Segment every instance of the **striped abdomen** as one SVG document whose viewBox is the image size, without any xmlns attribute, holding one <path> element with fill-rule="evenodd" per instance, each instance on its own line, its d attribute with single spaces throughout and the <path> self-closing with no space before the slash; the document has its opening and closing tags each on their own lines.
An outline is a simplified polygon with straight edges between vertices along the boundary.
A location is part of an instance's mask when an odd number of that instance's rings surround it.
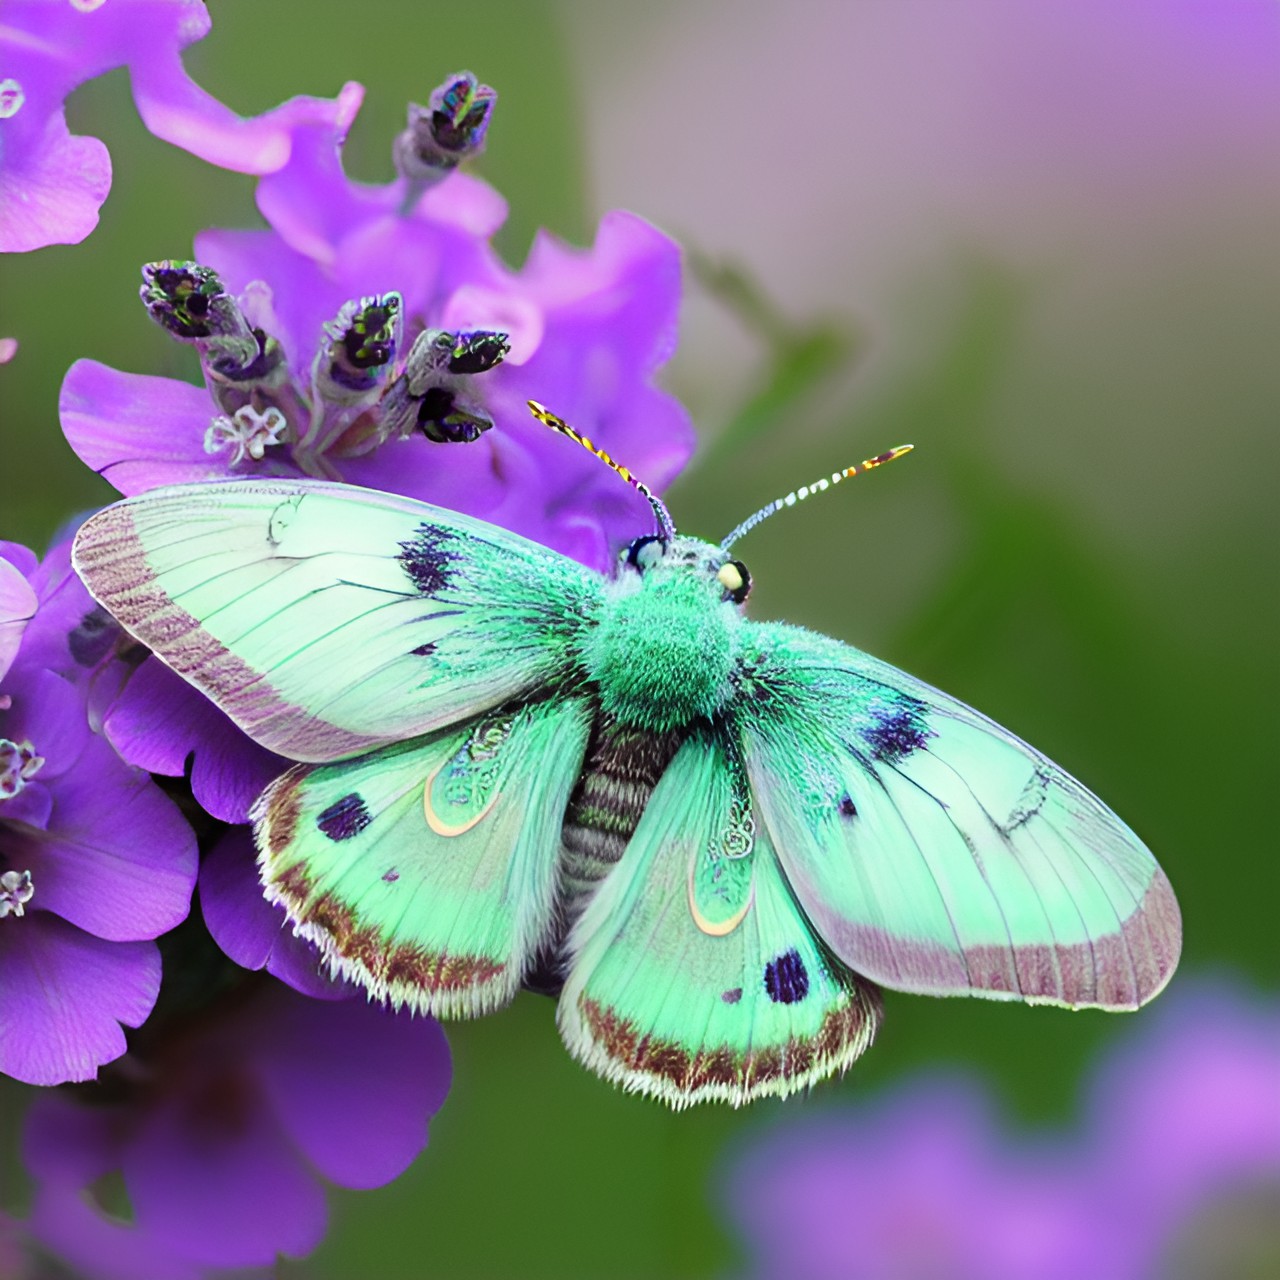
<svg viewBox="0 0 1280 1280">
<path fill-rule="evenodd" d="M 598 717 L 587 750 L 582 775 L 568 807 L 563 830 L 562 903 L 572 917 L 579 912 L 596 885 L 619 860 L 660 777 L 686 735 L 682 730 L 658 734 L 624 726 L 603 715 Z"/>
<path fill-rule="evenodd" d="M 556 994 L 564 981 L 561 971 L 565 938 L 598 884 L 621 857 L 660 777 L 686 735 L 683 730 L 657 734 L 623 726 L 602 713 L 596 719 L 586 753 L 582 774 L 568 806 L 563 827 L 559 901 L 555 934 L 525 978 L 526 988 Z"/>
</svg>

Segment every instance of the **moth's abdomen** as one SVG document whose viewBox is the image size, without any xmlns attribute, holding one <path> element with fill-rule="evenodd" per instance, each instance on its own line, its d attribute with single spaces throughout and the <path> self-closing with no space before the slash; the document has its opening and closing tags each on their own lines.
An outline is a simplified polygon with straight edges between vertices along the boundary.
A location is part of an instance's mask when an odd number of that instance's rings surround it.
<svg viewBox="0 0 1280 1280">
<path fill-rule="evenodd" d="M 607 715 L 599 715 L 593 730 L 580 779 L 567 808 L 563 829 L 556 932 L 525 979 L 526 987 L 555 995 L 563 984 L 563 946 L 571 927 L 605 875 L 618 863 L 659 779 L 687 734 L 682 730 L 656 734 L 620 725 Z"/>
<path fill-rule="evenodd" d="M 602 714 L 595 726 L 580 781 L 570 801 L 564 825 L 561 879 L 565 904 L 574 916 L 596 885 L 619 860 L 660 777 L 686 735 L 683 729 L 656 734 L 622 725 Z"/>
</svg>

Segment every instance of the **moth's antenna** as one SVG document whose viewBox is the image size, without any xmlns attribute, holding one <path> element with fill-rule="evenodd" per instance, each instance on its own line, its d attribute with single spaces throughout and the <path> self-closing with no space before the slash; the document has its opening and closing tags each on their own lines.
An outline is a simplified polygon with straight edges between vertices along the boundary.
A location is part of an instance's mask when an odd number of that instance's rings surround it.
<svg viewBox="0 0 1280 1280">
<path fill-rule="evenodd" d="M 667 542 L 675 537 L 676 530 L 668 510 L 658 497 L 626 467 L 619 464 L 607 453 L 537 401 L 528 400 L 527 404 L 535 418 L 554 431 L 566 436 L 590 452 L 648 500 L 654 512 L 662 536 Z"/>
<path fill-rule="evenodd" d="M 721 550 L 726 550 L 743 536 L 765 520 L 785 507 L 790 507 L 812 495 L 823 492 L 844 480 L 874 469 L 894 460 L 911 451 L 915 446 L 909 444 L 898 446 L 874 457 L 805 486 L 769 503 L 742 522 L 725 537 L 720 544 Z"/>
</svg>

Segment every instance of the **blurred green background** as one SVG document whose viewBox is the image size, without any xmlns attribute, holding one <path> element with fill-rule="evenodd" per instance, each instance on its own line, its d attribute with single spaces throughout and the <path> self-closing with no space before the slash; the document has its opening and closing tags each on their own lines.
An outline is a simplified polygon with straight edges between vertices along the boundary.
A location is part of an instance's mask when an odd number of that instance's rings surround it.
<svg viewBox="0 0 1280 1280">
<path fill-rule="evenodd" d="M 740 547 L 757 583 L 753 614 L 805 623 L 867 649 L 974 703 L 1095 787 L 1153 846 L 1179 892 L 1186 923 L 1185 970 L 1228 969 L 1276 985 L 1276 842 L 1268 804 L 1275 773 L 1276 545 L 1273 442 L 1280 406 L 1280 164 L 1280 52 L 1264 3 L 1011 5 L 993 0 L 772 6 L 489 2 L 484 5 L 213 0 L 214 33 L 186 57 L 199 82 L 246 115 L 296 93 L 334 94 L 346 78 L 369 87 L 346 154 L 355 177 L 385 181 L 405 105 L 463 66 L 498 88 L 501 100 L 479 169 L 511 202 L 500 248 L 517 264 L 539 225 L 584 244 L 603 209 L 622 202 L 679 236 L 692 253 L 685 338 L 665 381 L 692 408 L 703 436 L 698 459 L 668 496 L 678 524 L 713 538 L 777 493 L 906 439 L 918 446 L 910 460 L 765 526 Z M 501 1015 L 450 1027 L 456 1082 L 421 1161 L 394 1186 L 374 1193 L 334 1192 L 332 1234 L 313 1258 L 281 1268 L 293 1277 L 712 1276 L 735 1264 L 713 1205 L 726 1140 L 810 1106 L 804 1099 L 678 1114 L 620 1094 L 575 1066 L 558 1044 L 550 1002 L 526 994 Z M 203 225 L 258 225 L 251 178 L 218 172 L 145 134 L 119 71 L 77 92 L 70 125 L 107 141 L 116 174 L 98 231 L 85 242 L 0 263 L 0 333 L 21 339 L 17 360 L 0 369 L 0 535 L 41 547 L 69 513 L 111 496 L 71 455 L 57 429 L 57 387 L 75 357 L 193 379 L 195 363 L 147 322 L 135 292 L 142 261 L 185 255 Z M 1068 1121 L 1081 1072 L 1122 1019 L 888 994 L 883 1035 L 861 1064 L 813 1100 L 861 1097 L 919 1067 L 958 1063 L 985 1072 L 1025 1123 Z"/>
</svg>

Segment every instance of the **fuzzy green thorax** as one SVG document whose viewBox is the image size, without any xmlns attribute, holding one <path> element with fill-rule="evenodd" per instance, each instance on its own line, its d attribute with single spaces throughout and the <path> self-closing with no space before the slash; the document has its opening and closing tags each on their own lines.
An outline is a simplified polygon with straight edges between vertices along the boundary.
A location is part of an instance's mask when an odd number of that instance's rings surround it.
<svg viewBox="0 0 1280 1280">
<path fill-rule="evenodd" d="M 713 717 L 729 699 L 735 634 L 740 614 L 717 574 L 728 557 L 712 544 L 681 537 L 666 545 L 654 541 L 637 563 L 624 561 L 615 588 L 583 653 L 586 665 L 599 687 L 602 709 L 622 723 L 659 733 Z"/>
</svg>

